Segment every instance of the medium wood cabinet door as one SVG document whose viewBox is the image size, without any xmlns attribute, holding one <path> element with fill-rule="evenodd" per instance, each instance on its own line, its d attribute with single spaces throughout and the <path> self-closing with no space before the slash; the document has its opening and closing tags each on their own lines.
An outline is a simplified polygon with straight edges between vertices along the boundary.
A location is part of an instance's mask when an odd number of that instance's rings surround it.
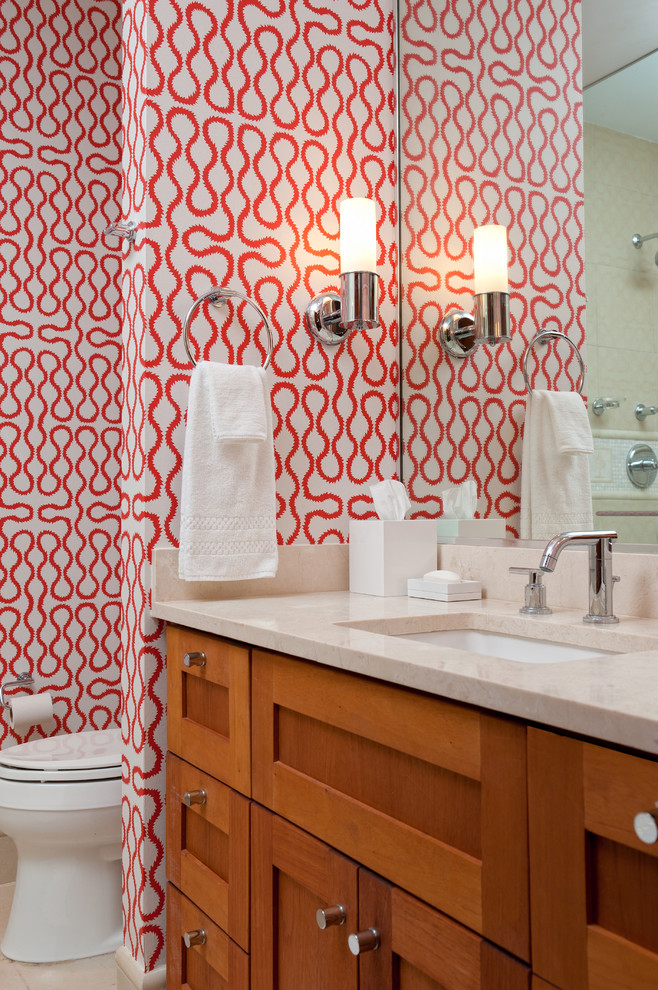
<svg viewBox="0 0 658 990">
<path fill-rule="evenodd" d="M 169 883 L 167 890 L 167 945 L 166 982 L 167 990 L 250 990 L 249 977 L 249 957 L 191 901 Z M 186 935 L 191 944 L 186 945 Z M 200 940 L 199 933 L 204 933 Z"/>
<path fill-rule="evenodd" d="M 252 990 L 357 990 L 357 958 L 348 950 L 347 939 L 348 928 L 357 922 L 357 866 L 315 839 L 257 805 L 252 805 Z M 319 928 L 316 918 L 317 910 L 342 905 L 346 919 L 344 924 Z"/>
<path fill-rule="evenodd" d="M 248 649 L 207 634 L 169 625 L 167 631 L 168 749 L 189 763 L 207 772 L 248 797 L 251 791 L 250 654 Z"/>
<path fill-rule="evenodd" d="M 529 959 L 529 920 L 527 856 L 526 732 L 525 726 L 454 703 L 348 673 L 256 650 L 252 652 L 253 798 L 290 821 L 518 957 Z"/>
<path fill-rule="evenodd" d="M 359 990 L 529 990 L 530 981 L 529 967 L 496 948 L 481 937 L 453 921 L 415 898 L 362 869 L 359 874 L 359 928 L 363 931 L 374 927 L 380 934 L 380 947 L 359 956 L 360 975 Z"/>
<path fill-rule="evenodd" d="M 646 844 L 635 834 L 634 821 L 636 814 L 656 815 L 658 804 L 658 762 L 537 729 L 528 730 L 530 837 L 530 862 L 533 968 L 538 975 L 561 990 L 655 990 L 658 985 L 658 843 Z"/>
</svg>

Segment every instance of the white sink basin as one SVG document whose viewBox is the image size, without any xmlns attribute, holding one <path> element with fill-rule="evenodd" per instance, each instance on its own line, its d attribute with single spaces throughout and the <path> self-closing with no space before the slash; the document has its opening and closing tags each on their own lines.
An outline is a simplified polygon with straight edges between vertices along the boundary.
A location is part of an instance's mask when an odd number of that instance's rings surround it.
<svg viewBox="0 0 658 990">
<path fill-rule="evenodd" d="M 614 655 L 615 651 L 585 647 L 516 635 L 471 628 L 453 628 L 432 631 L 397 634 L 396 638 L 412 640 L 460 650 L 487 656 L 527 663 L 556 663 Z"/>
</svg>

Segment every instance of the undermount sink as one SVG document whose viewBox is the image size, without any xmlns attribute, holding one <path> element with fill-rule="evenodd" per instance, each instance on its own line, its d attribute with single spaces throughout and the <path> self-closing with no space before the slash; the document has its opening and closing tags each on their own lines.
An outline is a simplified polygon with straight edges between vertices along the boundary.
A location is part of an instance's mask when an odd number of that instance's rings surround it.
<svg viewBox="0 0 658 990">
<path fill-rule="evenodd" d="M 501 622 L 493 617 L 479 614 L 411 617 L 339 623 L 350 627 L 406 641 L 425 643 L 440 648 L 448 648 L 490 658 L 504 659 L 529 664 L 547 664 L 608 657 L 625 652 L 630 646 L 620 643 L 615 651 L 595 645 L 601 635 L 600 631 L 592 630 L 589 636 L 594 638 L 594 645 L 587 646 L 567 641 L 571 637 L 563 627 L 529 621 L 528 635 L 515 631 L 500 631 Z M 512 620 L 505 625 L 517 625 L 528 620 Z M 582 635 L 579 630 L 572 638 L 580 639 Z M 631 648 L 643 648 L 639 645 Z"/>
<path fill-rule="evenodd" d="M 454 628 L 424 632 L 415 632 L 403 634 L 397 634 L 397 638 L 406 639 L 457 649 L 486 656 L 526 663 L 557 663 L 612 655 L 616 652 L 523 636 L 469 628 Z"/>
</svg>

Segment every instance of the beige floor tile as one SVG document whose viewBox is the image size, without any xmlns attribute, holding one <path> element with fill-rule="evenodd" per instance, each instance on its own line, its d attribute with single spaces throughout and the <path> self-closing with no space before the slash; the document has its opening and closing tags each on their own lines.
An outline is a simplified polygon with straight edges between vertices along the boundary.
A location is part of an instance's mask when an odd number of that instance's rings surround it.
<svg viewBox="0 0 658 990">
<path fill-rule="evenodd" d="M 116 967 L 114 953 L 104 955 L 86 959 L 50 964 L 36 964 L 18 963 L 14 964 L 28 990 L 116 990 Z"/>
<path fill-rule="evenodd" d="M 4 990 L 28 990 L 27 986 L 19 971 L 17 970 L 16 965 L 0 956 L 0 987 Z"/>
</svg>

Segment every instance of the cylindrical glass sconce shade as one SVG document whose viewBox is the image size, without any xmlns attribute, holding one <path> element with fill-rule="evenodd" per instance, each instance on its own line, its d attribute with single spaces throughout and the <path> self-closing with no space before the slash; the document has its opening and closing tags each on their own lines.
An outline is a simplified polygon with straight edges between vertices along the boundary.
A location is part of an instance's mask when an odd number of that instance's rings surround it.
<svg viewBox="0 0 658 990">
<path fill-rule="evenodd" d="M 483 293 L 509 293 L 507 227 L 491 223 L 475 229 L 473 237 L 474 281 L 474 295 L 478 296 Z"/>
<path fill-rule="evenodd" d="M 376 272 L 376 257 L 377 253 L 376 234 L 376 213 L 374 201 L 366 198 L 351 198 L 343 201 L 340 205 L 340 273 L 357 272 Z"/>
</svg>

